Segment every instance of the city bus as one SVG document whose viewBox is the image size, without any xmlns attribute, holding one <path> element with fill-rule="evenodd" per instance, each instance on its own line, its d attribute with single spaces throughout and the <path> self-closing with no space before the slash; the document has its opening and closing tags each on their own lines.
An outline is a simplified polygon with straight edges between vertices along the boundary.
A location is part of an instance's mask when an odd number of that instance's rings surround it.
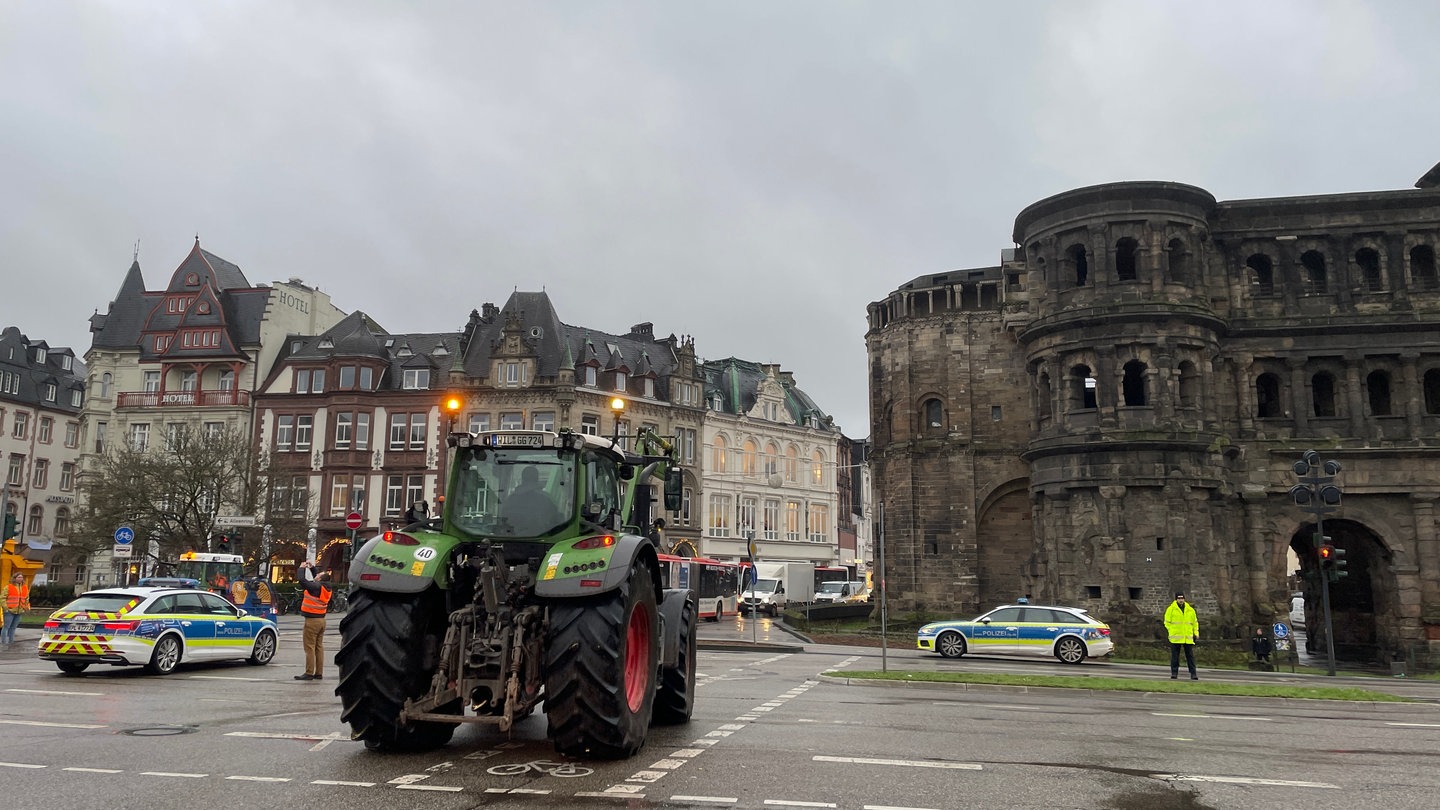
<svg viewBox="0 0 1440 810">
<path fill-rule="evenodd" d="M 741 564 L 705 558 L 688 558 L 662 554 L 659 558 L 663 588 L 688 588 L 696 590 L 699 616 L 704 619 L 717 622 L 726 615 L 735 615 L 738 610 L 737 604 L 740 585 Z"/>
</svg>

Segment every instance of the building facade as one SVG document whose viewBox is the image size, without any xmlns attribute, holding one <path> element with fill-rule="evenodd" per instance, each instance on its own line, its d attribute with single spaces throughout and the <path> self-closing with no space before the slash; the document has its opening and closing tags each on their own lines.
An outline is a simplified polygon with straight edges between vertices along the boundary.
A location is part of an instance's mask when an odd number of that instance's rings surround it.
<svg viewBox="0 0 1440 810">
<path fill-rule="evenodd" d="M 163 289 L 147 290 L 138 260 L 133 262 L 106 312 L 91 317 L 92 344 L 86 356 L 88 396 L 84 409 L 84 465 L 91 469 L 111 442 L 120 441 L 137 450 L 155 446 L 180 427 L 200 431 L 234 431 L 249 435 L 253 432 L 253 397 L 291 334 L 318 334 L 338 322 L 345 314 L 333 306 L 328 295 L 295 279 L 268 286 L 251 284 L 238 266 L 203 249 L 197 238 L 190 252 L 173 271 Z M 97 578 L 111 567 L 106 555 L 102 553 L 93 569 Z M 235 511 L 235 505 L 214 504 L 215 512 Z"/>
<path fill-rule="evenodd" d="M 745 560 L 748 541 L 753 539 L 762 560 L 804 562 L 819 566 L 834 566 L 843 563 L 838 528 L 842 520 L 839 494 L 841 477 L 845 474 L 840 432 L 809 396 L 796 386 L 793 375 L 774 364 L 761 364 L 730 358 L 704 363 L 706 410 L 703 432 L 703 511 L 704 535 L 697 554 L 724 560 Z"/>
<path fill-rule="evenodd" d="M 32 341 L 12 325 L 0 332 L 0 474 L 0 503 L 15 532 L 0 539 L 18 538 L 21 542 L 38 547 L 54 544 L 42 584 L 72 585 L 84 581 L 89 571 L 86 555 L 65 555 L 63 547 L 70 538 L 76 507 L 81 435 L 81 414 L 85 404 L 85 370 L 70 348 L 52 348 L 43 340 Z"/>
<path fill-rule="evenodd" d="M 1440 540 L 1435 507 L 1440 498 L 1440 289 L 1435 254 L 1440 245 L 1440 192 L 1433 170 L 1412 190 L 1218 202 L 1205 190 L 1176 183 L 1134 182 L 1075 189 L 1035 203 L 1016 216 L 1012 248 L 998 266 L 921 276 L 867 308 L 876 498 L 883 505 L 889 591 L 902 610 L 973 613 L 1022 595 L 1089 608 L 1134 638 L 1152 638 L 1165 604 L 1182 589 L 1215 631 L 1239 636 L 1284 619 L 1296 567 L 1312 628 L 1320 622 L 1312 521 L 1287 494 L 1297 480 L 1291 466 L 1309 448 L 1342 463 L 1343 506 L 1324 529 L 1347 554 L 1349 575 L 1332 586 L 1336 655 L 1355 660 L 1407 659 L 1432 666 L 1440 649 Z"/>
</svg>

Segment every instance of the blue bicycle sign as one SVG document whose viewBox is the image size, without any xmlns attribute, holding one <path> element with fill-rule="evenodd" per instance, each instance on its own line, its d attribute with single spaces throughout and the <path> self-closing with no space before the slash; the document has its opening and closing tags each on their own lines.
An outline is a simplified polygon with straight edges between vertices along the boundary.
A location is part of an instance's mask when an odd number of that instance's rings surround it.
<svg viewBox="0 0 1440 810">
<path fill-rule="evenodd" d="M 123 545 L 128 545 L 132 543 L 134 539 L 134 530 L 126 526 L 121 526 L 115 530 L 113 537 L 116 544 Z"/>
</svg>

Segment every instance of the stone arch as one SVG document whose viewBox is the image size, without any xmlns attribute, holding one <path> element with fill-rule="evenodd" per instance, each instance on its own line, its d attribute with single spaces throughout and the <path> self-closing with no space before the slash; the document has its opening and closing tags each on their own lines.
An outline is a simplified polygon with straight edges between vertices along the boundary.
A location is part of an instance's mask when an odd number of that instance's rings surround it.
<svg viewBox="0 0 1440 810">
<path fill-rule="evenodd" d="M 1249 269 L 1251 282 L 1254 286 L 1255 294 L 1260 297 L 1271 297 L 1274 293 L 1274 261 L 1270 256 L 1262 252 L 1257 252 L 1249 256 L 1245 261 L 1245 266 Z"/>
<path fill-rule="evenodd" d="M 1115 267 L 1116 279 L 1120 281 L 1134 281 L 1138 279 L 1139 241 L 1131 236 L 1125 236 L 1118 239 L 1115 244 Z"/>
<path fill-rule="evenodd" d="M 1332 518 L 1324 521 L 1325 534 L 1338 549 L 1344 549 L 1347 577 L 1328 584 L 1336 660 L 1367 663 L 1389 660 L 1391 654 L 1403 650 L 1404 643 L 1399 634 L 1401 619 L 1401 601 L 1395 573 L 1397 562 L 1395 551 L 1368 522 L 1347 518 Z M 1304 596 L 1306 624 L 1305 647 L 1312 653 L 1325 654 L 1325 643 L 1322 586 L 1313 539 L 1317 524 L 1307 521 L 1289 536 L 1289 546 L 1300 560 L 1299 587 Z"/>
<path fill-rule="evenodd" d="M 1011 602 L 1024 595 L 1035 592 L 1037 580 L 1030 563 L 1035 550 L 1031 500 L 1028 479 L 1016 478 L 1001 483 L 981 498 L 977 516 L 976 536 L 977 550 L 977 596 L 981 610 Z"/>
</svg>

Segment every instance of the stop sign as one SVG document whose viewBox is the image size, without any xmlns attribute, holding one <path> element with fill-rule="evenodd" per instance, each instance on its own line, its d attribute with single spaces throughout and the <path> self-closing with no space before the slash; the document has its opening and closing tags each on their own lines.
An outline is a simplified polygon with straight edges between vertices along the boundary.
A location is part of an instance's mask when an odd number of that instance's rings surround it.
<svg viewBox="0 0 1440 810">
<path fill-rule="evenodd" d="M 353 511 L 346 516 L 346 525 L 348 529 L 353 530 L 359 529 L 363 524 L 363 517 L 359 512 Z"/>
</svg>

